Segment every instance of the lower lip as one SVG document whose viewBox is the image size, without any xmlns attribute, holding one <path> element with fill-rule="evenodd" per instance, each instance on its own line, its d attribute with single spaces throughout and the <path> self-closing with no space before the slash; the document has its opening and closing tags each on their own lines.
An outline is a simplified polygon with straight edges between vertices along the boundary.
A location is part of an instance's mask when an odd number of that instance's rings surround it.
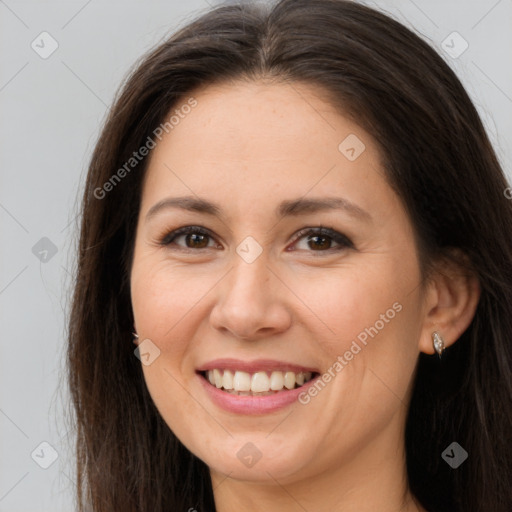
<svg viewBox="0 0 512 512">
<path fill-rule="evenodd" d="M 197 374 L 206 392 L 214 403 L 221 408 L 227 411 L 240 414 L 264 414 L 276 411 L 285 407 L 296 401 L 299 395 L 307 390 L 317 380 L 318 376 L 309 381 L 301 387 L 290 390 L 286 390 L 280 391 L 272 395 L 259 396 L 241 395 L 230 394 L 212 385 L 201 374 Z"/>
</svg>

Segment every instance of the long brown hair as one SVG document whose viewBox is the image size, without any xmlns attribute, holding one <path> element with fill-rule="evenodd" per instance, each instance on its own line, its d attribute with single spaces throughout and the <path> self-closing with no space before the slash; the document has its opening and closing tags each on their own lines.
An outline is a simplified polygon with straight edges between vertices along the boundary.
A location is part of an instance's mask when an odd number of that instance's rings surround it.
<svg viewBox="0 0 512 512">
<path fill-rule="evenodd" d="M 75 288 L 69 322 L 68 373 L 77 437 L 77 498 L 79 510 L 102 512 L 216 510 L 207 466 L 184 447 L 161 418 L 149 394 L 131 341 L 133 324 L 129 280 L 142 182 L 148 158 L 140 160 L 119 181 L 111 178 L 142 147 L 174 107 L 198 87 L 220 81 L 262 78 L 310 83 L 329 94 L 330 100 L 371 134 L 381 147 L 387 179 L 401 198 L 414 225 L 424 276 L 438 256 L 450 254 L 450 247 L 465 253 L 480 282 L 481 296 L 473 321 L 457 342 L 449 348 L 441 361 L 420 353 L 406 425 L 406 463 L 411 491 L 429 512 L 512 511 L 512 203 L 505 194 L 508 184 L 480 119 L 463 86 L 443 59 L 422 39 L 390 17 L 350 0 L 283 0 L 271 5 L 225 5 L 212 9 L 183 28 L 141 60 L 120 89 L 93 153 L 83 195 Z M 454 470 L 440 456 L 454 440 L 468 452 L 469 459 Z"/>
</svg>

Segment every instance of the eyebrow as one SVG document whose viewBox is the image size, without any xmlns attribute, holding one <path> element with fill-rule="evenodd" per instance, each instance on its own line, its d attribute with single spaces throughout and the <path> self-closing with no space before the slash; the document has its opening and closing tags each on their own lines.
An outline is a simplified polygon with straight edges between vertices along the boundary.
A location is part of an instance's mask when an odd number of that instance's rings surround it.
<svg viewBox="0 0 512 512">
<path fill-rule="evenodd" d="M 319 198 L 301 198 L 282 201 L 275 210 L 275 215 L 280 219 L 291 216 L 297 216 L 331 210 L 341 210 L 355 218 L 367 222 L 371 222 L 372 218 L 370 214 L 357 205 L 344 198 L 338 197 L 323 197 Z M 168 209 L 175 208 L 220 217 L 222 216 L 222 209 L 218 204 L 193 196 L 184 196 L 163 199 L 151 207 L 146 215 L 145 222 L 149 221 L 153 217 L 159 212 Z"/>
</svg>

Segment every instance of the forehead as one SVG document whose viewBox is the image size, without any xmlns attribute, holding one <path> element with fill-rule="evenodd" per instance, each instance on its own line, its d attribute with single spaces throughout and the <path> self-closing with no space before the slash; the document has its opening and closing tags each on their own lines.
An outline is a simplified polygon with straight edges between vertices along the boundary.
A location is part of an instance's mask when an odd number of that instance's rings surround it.
<svg viewBox="0 0 512 512">
<path fill-rule="evenodd" d="M 383 177 L 378 146 L 369 134 L 353 121 L 343 115 L 312 85 L 301 83 L 236 82 L 208 86 L 192 92 L 175 105 L 167 118 L 174 114 L 172 129 L 165 133 L 153 151 L 146 175 L 143 197 L 154 202 L 168 195 L 188 195 L 213 196 L 216 202 L 233 203 L 243 201 L 246 209 L 268 203 L 272 198 L 295 197 L 310 193 L 316 196 L 339 190 L 363 207 L 369 200 L 363 192 L 392 194 Z M 191 98 L 196 101 L 194 108 L 179 109 Z"/>
<path fill-rule="evenodd" d="M 337 157 L 339 152 L 339 143 L 350 134 L 357 134 L 375 154 L 379 151 L 370 136 L 354 122 L 339 113 L 340 109 L 326 100 L 326 94 L 311 84 L 293 83 L 244 82 L 218 84 L 200 88 L 178 101 L 167 118 L 185 108 L 189 97 L 195 98 L 196 106 L 178 119 L 176 115 L 172 116 L 175 124 L 168 130 L 173 137 L 164 135 L 166 149 L 179 147 L 184 151 L 194 151 L 194 158 L 208 158 L 221 153 L 223 158 L 242 160 L 249 158 L 254 159 L 256 152 L 262 158 L 273 159 L 277 155 L 291 159 L 300 159 L 316 147 Z M 272 153 L 260 153 L 263 148 Z"/>
</svg>

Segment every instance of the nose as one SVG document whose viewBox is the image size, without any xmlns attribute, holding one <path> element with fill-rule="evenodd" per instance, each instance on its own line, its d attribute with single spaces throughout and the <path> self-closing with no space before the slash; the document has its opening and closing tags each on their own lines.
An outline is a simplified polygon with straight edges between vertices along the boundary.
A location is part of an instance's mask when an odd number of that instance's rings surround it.
<svg viewBox="0 0 512 512">
<path fill-rule="evenodd" d="M 269 267 L 266 258 L 262 255 L 250 264 L 237 257 L 233 267 L 215 289 L 217 294 L 215 305 L 210 314 L 211 325 L 216 329 L 224 333 L 229 333 L 234 337 L 245 340 L 256 340 L 266 337 L 274 336 L 287 330 L 291 324 L 291 314 L 286 302 L 286 294 L 288 290 L 281 280 L 276 276 L 276 272 Z"/>
</svg>

